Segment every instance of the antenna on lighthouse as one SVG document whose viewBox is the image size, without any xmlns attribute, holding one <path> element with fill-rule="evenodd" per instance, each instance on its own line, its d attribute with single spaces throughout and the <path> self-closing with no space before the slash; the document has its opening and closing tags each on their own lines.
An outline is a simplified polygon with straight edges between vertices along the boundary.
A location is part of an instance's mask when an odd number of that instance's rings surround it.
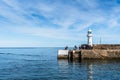
<svg viewBox="0 0 120 80">
<path fill-rule="evenodd" d="M 100 45 L 101 43 L 102 41 L 100 36 L 100 38 Z"/>
</svg>

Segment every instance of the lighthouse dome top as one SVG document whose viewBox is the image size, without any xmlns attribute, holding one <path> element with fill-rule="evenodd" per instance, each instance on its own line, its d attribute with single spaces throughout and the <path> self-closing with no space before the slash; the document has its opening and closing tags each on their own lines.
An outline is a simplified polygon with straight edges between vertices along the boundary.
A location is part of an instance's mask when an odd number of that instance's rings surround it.
<svg viewBox="0 0 120 80">
<path fill-rule="evenodd" d="M 92 32 L 91 28 L 90 30 L 89 28 L 88 32 Z"/>
</svg>

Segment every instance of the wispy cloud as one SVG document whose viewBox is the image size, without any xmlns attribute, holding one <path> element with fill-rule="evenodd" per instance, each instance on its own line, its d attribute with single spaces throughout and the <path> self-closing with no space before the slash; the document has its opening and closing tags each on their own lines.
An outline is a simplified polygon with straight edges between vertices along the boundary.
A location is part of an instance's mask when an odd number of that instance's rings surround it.
<svg viewBox="0 0 120 80">
<path fill-rule="evenodd" d="M 88 28 L 89 27 L 93 29 L 94 35 L 97 38 L 95 42 L 99 41 L 99 36 L 101 36 L 105 39 L 107 40 L 114 37 L 115 39 L 116 40 L 107 41 L 110 42 L 116 41 L 119 39 L 119 35 L 115 35 L 120 33 L 118 30 L 120 25 L 120 4 L 118 0 L 103 0 L 105 1 L 97 0 L 33 0 L 1 0 L 0 3 L 0 25 L 2 25 L 2 29 L 5 30 L 8 29 L 8 31 L 12 32 L 13 34 L 10 34 L 10 36 L 14 36 L 12 35 L 15 34 L 21 36 L 25 36 L 24 35 L 33 37 L 33 36 L 42 38 L 37 42 L 42 41 L 44 44 L 44 40 L 45 38 L 48 39 L 48 37 L 51 41 L 55 41 L 56 39 L 56 46 L 58 46 L 65 42 L 61 40 L 68 40 L 68 42 L 69 44 L 71 39 L 72 40 L 74 41 L 69 45 L 75 45 L 73 44 L 77 42 L 76 41 L 83 43 L 86 41 L 86 32 Z M 3 32 L 2 34 L 6 34 L 4 30 Z M 61 44 L 57 43 L 59 42 L 62 41 L 62 43 Z M 25 42 L 23 39 L 22 42 L 25 43 Z M 52 47 L 52 44 L 48 44 L 49 46 L 51 45 Z M 105 35 L 100 35 L 101 33 Z M 6 37 L 9 36 L 9 35 L 6 35 Z M 49 39 L 48 42 L 49 43 L 50 43 Z M 21 40 L 22 37 L 20 37 Z M 114 33 L 113 31 L 114 29 Z M 111 33 L 111 37 L 110 35 Z"/>
</svg>

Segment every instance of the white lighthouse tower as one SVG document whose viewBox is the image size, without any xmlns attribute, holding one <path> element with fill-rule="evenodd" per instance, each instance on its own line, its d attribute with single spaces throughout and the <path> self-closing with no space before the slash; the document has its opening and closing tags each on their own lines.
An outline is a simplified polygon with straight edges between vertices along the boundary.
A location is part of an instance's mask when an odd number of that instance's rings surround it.
<svg viewBox="0 0 120 80">
<path fill-rule="evenodd" d="M 90 29 L 89 28 L 87 36 L 88 40 L 88 44 L 89 46 L 93 46 L 92 41 L 92 30 Z"/>
</svg>

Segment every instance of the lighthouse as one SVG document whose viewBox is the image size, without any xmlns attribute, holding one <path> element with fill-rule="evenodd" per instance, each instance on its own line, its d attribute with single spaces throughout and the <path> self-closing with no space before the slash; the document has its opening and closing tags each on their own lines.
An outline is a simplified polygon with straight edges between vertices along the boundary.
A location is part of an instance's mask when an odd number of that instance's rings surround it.
<svg viewBox="0 0 120 80">
<path fill-rule="evenodd" d="M 91 46 L 93 45 L 92 42 L 92 31 L 93 30 L 89 29 L 87 35 L 88 40 L 87 43 L 90 47 Z"/>
</svg>

